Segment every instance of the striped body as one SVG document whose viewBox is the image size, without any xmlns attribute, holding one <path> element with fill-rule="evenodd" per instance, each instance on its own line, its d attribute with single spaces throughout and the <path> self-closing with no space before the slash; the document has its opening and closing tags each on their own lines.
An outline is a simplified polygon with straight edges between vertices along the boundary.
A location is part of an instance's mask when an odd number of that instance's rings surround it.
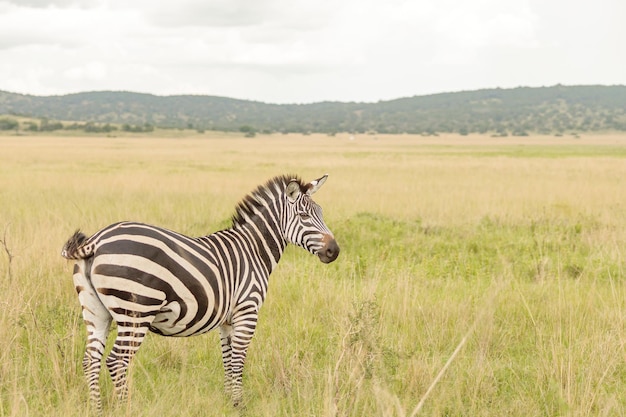
<svg viewBox="0 0 626 417">
<path fill-rule="evenodd" d="M 124 222 L 109 226 L 96 234 L 97 246 L 90 269 L 91 283 L 101 296 L 111 299 L 110 305 L 116 304 L 112 312 L 114 316 L 137 316 L 133 322 L 156 333 L 167 336 L 189 336 L 203 333 L 216 328 L 225 322 L 233 304 L 241 304 L 247 299 L 257 300 L 259 305 L 265 297 L 268 277 L 273 265 L 262 264 L 259 259 L 247 258 L 247 252 L 227 252 L 236 245 L 243 247 L 246 243 L 241 235 L 223 231 L 207 237 L 194 239 L 168 230 L 140 223 Z M 220 272 L 228 270 L 228 275 Z"/>
<path fill-rule="evenodd" d="M 255 330 L 259 311 L 267 292 L 269 276 L 277 264 L 288 242 L 301 246 L 327 263 L 336 259 L 339 249 L 321 216 L 321 208 L 309 197 L 325 182 L 326 176 L 307 184 L 285 177 L 275 177 L 246 197 L 239 205 L 233 220 L 233 227 L 204 237 L 192 238 L 163 228 L 135 222 L 121 222 L 106 227 L 89 238 L 78 232 L 67 242 L 62 252 L 63 257 L 76 260 L 73 277 L 89 335 L 83 365 L 90 388 L 90 396 L 97 409 L 101 410 L 100 389 L 98 379 L 106 341 L 112 321 L 117 323 L 118 333 L 113 347 L 106 360 L 118 396 L 125 399 L 127 392 L 126 371 L 131 360 L 149 331 L 166 336 L 184 337 L 201 334 L 216 328 L 220 330 L 226 389 L 237 405 L 241 400 L 241 377 L 247 349 Z"/>
</svg>

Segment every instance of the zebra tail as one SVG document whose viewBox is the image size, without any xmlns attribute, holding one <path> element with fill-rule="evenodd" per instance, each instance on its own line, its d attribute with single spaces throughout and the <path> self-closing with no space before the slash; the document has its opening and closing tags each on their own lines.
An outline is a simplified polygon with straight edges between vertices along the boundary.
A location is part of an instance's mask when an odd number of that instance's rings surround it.
<svg viewBox="0 0 626 417">
<path fill-rule="evenodd" d="M 90 244 L 86 245 L 87 240 L 87 236 L 79 230 L 76 231 L 65 244 L 61 252 L 61 256 L 67 259 L 72 260 L 77 260 L 87 258 L 93 255 L 94 244 Z"/>
</svg>

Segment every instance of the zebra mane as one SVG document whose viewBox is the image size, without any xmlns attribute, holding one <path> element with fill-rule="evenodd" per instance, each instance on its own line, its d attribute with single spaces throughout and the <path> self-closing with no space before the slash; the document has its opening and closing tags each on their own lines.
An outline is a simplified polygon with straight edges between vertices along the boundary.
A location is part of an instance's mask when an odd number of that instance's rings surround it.
<svg viewBox="0 0 626 417">
<path fill-rule="evenodd" d="M 247 223 L 246 217 L 254 217 L 255 211 L 267 205 L 269 201 L 276 198 L 285 191 L 286 186 L 290 181 L 295 180 L 299 183 L 302 192 L 306 192 L 307 188 L 305 184 L 299 176 L 295 175 L 281 175 L 268 180 L 264 185 L 260 185 L 253 191 L 244 197 L 236 206 L 235 213 L 232 217 L 232 223 L 233 227 Z"/>
</svg>

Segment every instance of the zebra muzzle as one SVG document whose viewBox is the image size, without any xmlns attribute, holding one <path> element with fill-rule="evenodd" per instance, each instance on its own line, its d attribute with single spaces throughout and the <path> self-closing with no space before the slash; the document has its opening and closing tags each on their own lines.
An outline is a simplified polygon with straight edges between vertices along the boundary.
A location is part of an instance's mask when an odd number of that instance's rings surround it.
<svg viewBox="0 0 626 417">
<path fill-rule="evenodd" d="M 339 255 L 340 249 L 335 239 L 331 236 L 327 234 L 324 238 L 325 245 L 319 250 L 318 249 L 317 255 L 323 263 L 328 263 L 332 262 L 337 259 L 338 255 Z"/>
</svg>

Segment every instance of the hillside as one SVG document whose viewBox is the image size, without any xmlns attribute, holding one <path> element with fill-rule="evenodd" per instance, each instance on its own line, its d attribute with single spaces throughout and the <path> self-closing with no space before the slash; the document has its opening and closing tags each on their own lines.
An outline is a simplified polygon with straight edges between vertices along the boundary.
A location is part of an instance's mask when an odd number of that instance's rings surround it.
<svg viewBox="0 0 626 417">
<path fill-rule="evenodd" d="M 20 115 L 44 119 L 45 127 L 55 126 L 67 128 L 66 124 L 50 124 L 50 121 L 78 121 L 93 127 L 108 124 L 126 125 L 129 129 L 155 126 L 219 130 L 236 130 L 282 132 L 320 132 L 324 133 L 345 132 L 414 133 L 431 134 L 447 132 L 511 134 L 580 132 L 609 130 L 626 131 L 626 86 L 557 86 L 552 87 L 503 89 L 491 89 L 418 96 L 374 103 L 325 102 L 309 104 L 273 104 L 211 96 L 159 96 L 126 92 L 92 92 L 46 97 L 0 92 L 0 114 Z M 43 127 L 30 125 L 32 130 Z"/>
</svg>

